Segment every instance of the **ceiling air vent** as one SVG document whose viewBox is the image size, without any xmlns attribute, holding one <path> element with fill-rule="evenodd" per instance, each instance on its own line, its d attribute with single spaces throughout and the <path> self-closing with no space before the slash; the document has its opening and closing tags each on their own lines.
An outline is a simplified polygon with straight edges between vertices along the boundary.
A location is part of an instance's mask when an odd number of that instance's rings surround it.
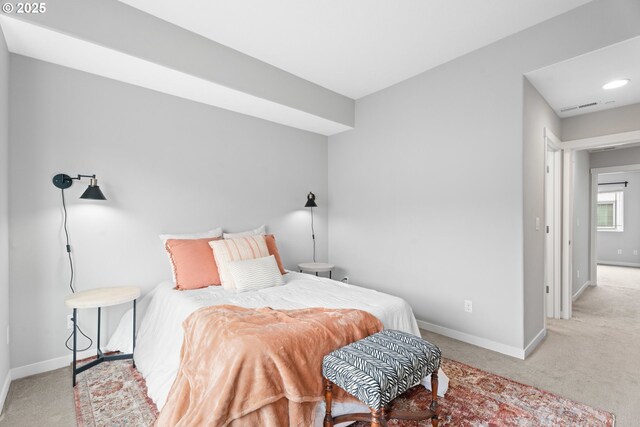
<svg viewBox="0 0 640 427">
<path fill-rule="evenodd" d="M 599 104 L 597 103 L 599 102 L 591 102 L 589 103 L 583 104 L 578 106 L 579 110 L 580 109 L 591 107 Z"/>
<path fill-rule="evenodd" d="M 569 112 L 571 111 L 583 109 L 592 107 L 600 104 L 600 102 L 598 101 L 594 101 L 592 102 L 586 103 L 579 105 L 565 107 L 560 109 L 560 112 L 563 113 Z"/>
<path fill-rule="evenodd" d="M 565 112 L 566 112 L 578 109 L 578 106 L 572 106 L 570 107 L 565 107 L 560 110 L 560 111 L 564 113 Z"/>
</svg>

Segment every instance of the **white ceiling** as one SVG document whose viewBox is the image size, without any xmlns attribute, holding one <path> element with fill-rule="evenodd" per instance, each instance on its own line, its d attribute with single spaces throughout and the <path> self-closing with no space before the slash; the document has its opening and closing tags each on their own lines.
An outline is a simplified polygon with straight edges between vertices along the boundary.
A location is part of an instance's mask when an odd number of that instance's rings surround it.
<svg viewBox="0 0 640 427">
<path fill-rule="evenodd" d="M 129 5 L 339 93 L 356 99 L 387 87 L 588 2 L 591 0 L 359 0 L 283 0 L 275 1 L 253 0 L 119 0 Z"/>
<path fill-rule="evenodd" d="M 526 76 L 561 118 L 619 107 L 640 102 L 640 36 L 632 39 L 561 62 L 527 74 Z M 612 80 L 626 78 L 631 79 L 630 83 L 623 87 L 617 89 L 607 90 L 602 89 L 603 85 Z M 593 102 L 598 102 L 595 106 L 574 109 L 566 112 L 560 111 L 565 108 L 588 104 Z"/>
</svg>

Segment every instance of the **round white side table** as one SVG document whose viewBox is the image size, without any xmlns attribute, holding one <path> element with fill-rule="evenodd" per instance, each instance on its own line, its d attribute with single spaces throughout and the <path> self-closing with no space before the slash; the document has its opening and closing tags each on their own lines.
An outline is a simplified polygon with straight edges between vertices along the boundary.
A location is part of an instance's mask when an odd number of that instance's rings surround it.
<svg viewBox="0 0 640 427">
<path fill-rule="evenodd" d="M 299 272 L 311 272 L 318 276 L 318 273 L 327 272 L 329 273 L 329 278 L 332 278 L 332 271 L 335 267 L 333 264 L 313 262 L 303 263 L 298 264 Z"/>
<path fill-rule="evenodd" d="M 65 299 L 65 303 L 68 307 L 73 309 L 73 355 L 72 378 L 73 386 L 76 386 L 76 375 L 84 371 L 105 361 L 128 359 L 133 359 L 133 352 L 129 354 L 104 355 L 100 347 L 101 311 L 102 308 L 121 304 L 133 301 L 133 347 L 135 350 L 136 310 L 136 301 L 140 294 L 140 289 L 136 287 L 112 287 L 110 288 L 101 288 L 78 292 L 67 296 Z M 96 359 L 78 368 L 76 365 L 77 359 L 77 309 L 98 308 L 97 347 L 97 355 Z"/>
</svg>

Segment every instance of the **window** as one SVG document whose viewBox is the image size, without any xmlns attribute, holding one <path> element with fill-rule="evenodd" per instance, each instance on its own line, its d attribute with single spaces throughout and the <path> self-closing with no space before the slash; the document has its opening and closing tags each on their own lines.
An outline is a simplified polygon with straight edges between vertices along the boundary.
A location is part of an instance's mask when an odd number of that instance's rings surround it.
<svg viewBox="0 0 640 427">
<path fill-rule="evenodd" d="M 623 232 L 623 191 L 618 191 L 616 192 L 604 192 L 598 193 L 597 216 L 597 226 L 599 231 L 612 231 Z"/>
</svg>

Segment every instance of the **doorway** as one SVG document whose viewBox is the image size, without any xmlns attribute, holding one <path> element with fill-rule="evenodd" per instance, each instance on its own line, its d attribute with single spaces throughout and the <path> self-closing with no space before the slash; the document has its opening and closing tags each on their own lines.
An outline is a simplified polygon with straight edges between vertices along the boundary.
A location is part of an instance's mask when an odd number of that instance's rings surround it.
<svg viewBox="0 0 640 427">
<path fill-rule="evenodd" d="M 600 148 L 611 147 L 625 148 L 640 144 L 640 131 L 635 131 L 569 141 L 561 141 L 545 128 L 545 168 L 544 197 L 545 201 L 544 288 L 544 304 L 545 318 L 555 318 L 570 319 L 572 315 L 572 302 L 579 297 L 580 291 L 585 289 L 590 285 L 595 286 L 597 274 L 596 243 L 597 237 L 596 214 L 596 203 L 591 203 L 591 215 L 580 214 L 579 224 L 584 230 L 590 223 L 588 238 L 589 254 L 585 263 L 580 268 L 580 277 L 574 269 L 574 227 L 577 223 L 574 213 L 574 164 L 577 154 Z M 619 167 L 607 167 L 587 170 L 587 174 L 591 174 L 591 201 L 597 200 L 597 173 L 610 173 L 625 170 L 640 170 L 640 164 Z M 589 282 L 583 276 L 585 272 L 589 272 Z"/>
<path fill-rule="evenodd" d="M 584 225 L 585 213 L 575 213 L 574 205 L 576 196 L 574 163 L 578 154 L 592 154 L 596 151 L 609 151 L 614 149 L 623 149 L 637 147 L 640 142 L 640 131 L 634 131 L 617 134 L 560 142 L 563 153 L 563 167 L 570 169 L 569 173 L 563 172 L 563 189 L 562 202 L 563 206 L 562 221 L 563 227 L 562 250 L 562 294 L 561 317 L 565 319 L 571 319 L 573 301 L 578 299 L 584 290 L 591 286 L 597 286 L 598 268 L 597 248 L 598 244 L 597 210 L 598 192 L 598 175 L 603 174 L 609 174 L 621 172 L 640 171 L 640 164 L 598 167 L 601 163 L 590 161 L 585 172 L 590 176 L 590 206 L 588 242 L 588 262 L 584 262 L 581 267 L 574 263 L 576 247 L 573 243 L 577 243 L 575 234 L 577 222 Z M 588 278 L 582 276 L 586 269 L 590 273 Z M 579 276 L 577 270 L 581 270 Z"/>
<path fill-rule="evenodd" d="M 591 168 L 591 235 L 592 245 L 591 258 L 592 276 L 594 284 L 598 284 L 601 277 L 601 263 L 610 273 L 623 271 L 624 267 L 637 269 L 640 265 L 640 219 L 640 164 L 629 164 L 620 166 Z M 607 269 L 606 266 L 616 266 L 620 268 Z"/>
</svg>

